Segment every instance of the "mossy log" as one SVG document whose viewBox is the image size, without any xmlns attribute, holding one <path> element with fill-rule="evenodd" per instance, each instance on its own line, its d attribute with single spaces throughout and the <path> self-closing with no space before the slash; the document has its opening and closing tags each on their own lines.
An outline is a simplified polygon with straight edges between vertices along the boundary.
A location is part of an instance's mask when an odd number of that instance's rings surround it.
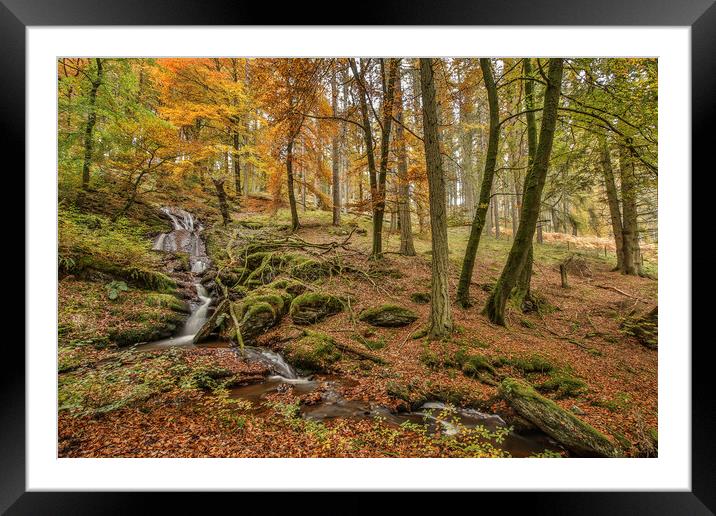
<svg viewBox="0 0 716 516">
<path fill-rule="evenodd" d="M 605 436 L 567 410 L 563 409 L 553 401 L 541 395 L 527 382 L 513 378 L 507 378 L 502 381 L 500 388 L 500 395 L 506 399 L 518 414 L 528 420 L 544 432 L 577 454 L 586 456 L 617 457 L 621 455 L 617 447 Z"/>
<path fill-rule="evenodd" d="M 359 320 L 378 327 L 396 327 L 405 326 L 413 322 L 418 319 L 417 314 L 410 310 L 399 306 L 387 304 L 365 310 L 359 314 Z"/>
</svg>

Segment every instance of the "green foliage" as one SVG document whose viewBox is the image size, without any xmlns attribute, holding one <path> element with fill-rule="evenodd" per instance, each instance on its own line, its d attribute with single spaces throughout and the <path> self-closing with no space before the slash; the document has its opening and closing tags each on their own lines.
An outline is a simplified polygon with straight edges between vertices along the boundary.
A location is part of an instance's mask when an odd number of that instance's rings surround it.
<svg viewBox="0 0 716 516">
<path fill-rule="evenodd" d="M 114 280 L 106 285 L 107 296 L 110 300 L 114 300 L 118 298 L 120 292 L 129 290 L 126 284 L 124 281 L 120 281 Z"/>
</svg>

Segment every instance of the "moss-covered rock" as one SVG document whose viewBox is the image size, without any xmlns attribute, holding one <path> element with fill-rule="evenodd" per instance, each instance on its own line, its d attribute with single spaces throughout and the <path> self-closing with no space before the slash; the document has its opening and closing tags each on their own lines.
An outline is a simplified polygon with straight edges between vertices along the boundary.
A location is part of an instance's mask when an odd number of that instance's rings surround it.
<svg viewBox="0 0 716 516">
<path fill-rule="evenodd" d="M 326 317 L 340 312 L 343 308 L 343 303 L 340 298 L 332 295 L 318 292 L 308 292 L 297 297 L 292 301 L 289 312 L 292 319 L 296 324 L 312 324 L 322 320 Z"/>
<path fill-rule="evenodd" d="M 294 279 L 286 278 L 282 278 L 272 281 L 267 287 L 280 290 L 284 290 L 290 294 L 294 297 L 298 296 L 304 293 L 307 289 L 306 285 L 301 282 Z"/>
<path fill-rule="evenodd" d="M 290 271 L 291 276 L 306 281 L 315 281 L 331 275 L 337 271 L 336 265 L 330 261 L 322 261 L 306 258 L 295 263 L 291 266 Z"/>
<path fill-rule="evenodd" d="M 289 362 L 296 367 L 306 370 L 316 372 L 322 372 L 328 370 L 333 363 L 337 362 L 341 357 L 341 351 L 336 347 L 335 342 L 330 336 L 317 332 L 310 332 L 301 338 L 288 344 L 286 348 L 286 357 Z"/>
<path fill-rule="evenodd" d="M 547 434 L 571 450 L 580 455 L 593 456 L 616 457 L 622 455 L 617 447 L 604 435 L 577 417 L 569 411 L 562 408 L 553 401 L 541 395 L 527 382 L 513 378 L 505 378 L 500 385 L 500 393 L 518 414 L 528 420 Z"/>
<path fill-rule="evenodd" d="M 405 326 L 417 320 L 418 316 L 411 310 L 395 305 L 386 304 L 362 311 L 359 316 L 359 320 L 375 326 L 384 327 L 396 327 Z"/>
<path fill-rule="evenodd" d="M 247 307 L 242 303 L 242 308 L 245 308 L 244 314 L 240 322 L 240 329 L 243 340 L 252 339 L 274 326 L 279 321 L 280 316 L 271 304 L 265 301 L 255 301 Z"/>
</svg>

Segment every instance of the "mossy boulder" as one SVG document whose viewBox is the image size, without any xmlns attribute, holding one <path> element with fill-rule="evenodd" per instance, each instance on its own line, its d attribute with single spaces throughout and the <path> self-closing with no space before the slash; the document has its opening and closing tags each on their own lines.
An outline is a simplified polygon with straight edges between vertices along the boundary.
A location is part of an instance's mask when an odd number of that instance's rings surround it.
<svg viewBox="0 0 716 516">
<path fill-rule="evenodd" d="M 418 319 L 418 316 L 411 310 L 395 305 L 386 304 L 368 309 L 361 312 L 358 319 L 374 326 L 385 327 L 399 327 L 408 325 Z"/>
<path fill-rule="evenodd" d="M 289 312 L 294 323 L 304 325 L 313 324 L 322 320 L 326 317 L 340 312 L 343 308 L 343 303 L 341 299 L 335 296 L 318 292 L 309 292 L 298 296 L 292 301 Z"/>
<path fill-rule="evenodd" d="M 337 271 L 336 265 L 330 261 L 322 261 L 306 258 L 302 260 L 296 260 L 290 269 L 291 276 L 306 281 L 315 281 L 331 275 Z"/>
<path fill-rule="evenodd" d="M 274 326 L 280 319 L 280 315 L 272 305 L 266 301 L 255 301 L 247 307 L 242 304 L 242 308 L 245 310 L 242 318 L 240 322 L 240 331 L 243 340 L 252 339 Z"/>
<path fill-rule="evenodd" d="M 298 296 L 304 293 L 307 289 L 306 285 L 301 282 L 294 279 L 286 278 L 282 278 L 273 281 L 273 282 L 266 286 L 278 290 L 282 290 L 287 292 L 294 297 Z"/>
<path fill-rule="evenodd" d="M 289 362 L 296 367 L 309 371 L 316 372 L 323 372 L 327 370 L 336 362 L 341 358 L 341 351 L 336 347 L 335 342 L 331 337 L 325 334 L 317 332 L 310 332 L 301 338 L 288 344 L 286 348 L 286 357 Z"/>
<path fill-rule="evenodd" d="M 525 418 L 551 437 L 579 455 L 609 457 L 617 457 L 622 454 L 615 445 L 606 437 L 594 428 L 577 417 L 571 412 L 562 408 L 553 401 L 541 395 L 527 382 L 513 378 L 507 378 L 502 381 L 499 391 L 501 395 L 519 415 Z"/>
</svg>

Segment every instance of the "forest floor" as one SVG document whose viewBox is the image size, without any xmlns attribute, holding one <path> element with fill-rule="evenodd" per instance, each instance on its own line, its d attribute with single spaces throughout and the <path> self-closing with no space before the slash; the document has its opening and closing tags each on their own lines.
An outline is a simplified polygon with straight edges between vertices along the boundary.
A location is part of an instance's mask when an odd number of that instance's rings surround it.
<svg viewBox="0 0 716 516">
<path fill-rule="evenodd" d="M 645 253 L 645 270 L 653 277 L 633 277 L 611 272 L 614 256 L 593 242 L 547 240 L 536 245 L 532 290 L 546 302 L 541 311 L 525 314 L 510 305 L 506 327 L 493 326 L 480 312 L 504 263 L 512 241 L 483 236 L 470 289 L 474 306 L 468 309 L 452 308 L 456 329 L 452 338 L 434 342 L 412 337 L 427 321 L 430 306 L 419 295 L 430 293 L 430 238 L 416 235 L 416 257 L 398 255 L 399 235 L 386 233 L 386 257 L 378 263 L 368 260 L 371 239 L 368 217 L 344 214 L 341 228 L 330 226 L 330 213 L 310 210 L 299 213 L 303 227 L 294 234 L 308 243 L 347 242 L 321 259 L 335 258 L 360 274 L 332 274 L 312 284 L 314 290 L 350 298 L 350 308 L 311 326 L 347 348 L 361 348 L 377 361 L 346 352 L 330 369 L 331 376 L 342 378 L 336 389 L 344 399 L 376 403 L 393 410 L 406 410 L 425 400 L 439 400 L 501 416 L 518 425 L 521 421 L 497 392 L 501 377 L 524 378 L 546 395 L 610 438 L 628 456 L 651 456 L 657 452 L 657 351 L 644 346 L 623 327 L 630 317 L 647 312 L 657 304 L 656 249 Z M 268 373 L 260 364 L 244 362 L 233 350 L 212 346 L 151 351 L 116 345 L 151 340 L 175 328 L 185 316 L 186 306 L 173 295 L 182 285 L 158 287 L 153 275 L 143 286 L 132 282 L 113 302 L 104 294 L 112 274 L 92 277 L 68 273 L 59 283 L 59 457 L 128 457 L 501 456 L 500 436 L 465 432 L 457 439 L 409 425 L 394 427 L 378 419 L 334 419 L 318 422 L 300 417 L 299 407 L 314 403 L 318 394 L 288 387 L 268 396 L 261 410 L 232 394 L 233 387 L 258 382 Z M 116 261 L 109 250 L 118 246 L 137 252 L 129 261 L 157 274 L 182 258 L 151 253 L 148 235 L 167 230 L 149 207 L 133 209 L 129 225 L 108 222 L 98 204 L 75 211 L 61 211 L 60 254 L 76 262 L 84 252 Z M 206 222 L 208 237 L 221 241 L 232 228 L 245 222 L 280 227 L 288 221 L 287 211 L 268 214 L 266 200 L 246 197 L 230 229 L 215 225 L 217 213 L 200 200 L 180 205 Z M 361 310 L 386 304 L 398 305 L 416 312 L 418 320 L 402 328 L 375 328 L 356 319 Z M 285 316 L 279 323 L 258 338 L 258 344 L 281 352 L 300 330 Z M 450 227 L 451 291 L 455 290 L 469 227 Z M 490 363 L 489 374 L 467 375 L 460 366 L 460 356 L 480 356 Z M 567 288 L 561 288 L 558 264 L 574 253 Z M 95 238 L 91 251 L 81 241 Z"/>
</svg>

